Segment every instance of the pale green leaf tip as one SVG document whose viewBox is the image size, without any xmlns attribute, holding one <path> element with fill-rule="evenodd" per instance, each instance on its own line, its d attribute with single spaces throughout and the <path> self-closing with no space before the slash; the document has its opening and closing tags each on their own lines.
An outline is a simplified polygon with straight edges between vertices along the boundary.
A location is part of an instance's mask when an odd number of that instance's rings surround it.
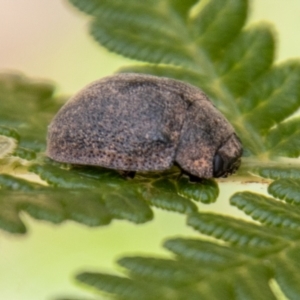
<svg viewBox="0 0 300 300">
<path fill-rule="evenodd" d="M 6 136 L 0 135 L 0 159 L 1 159 L 13 153 L 17 146 L 17 141 L 13 138 L 8 137 Z"/>
</svg>

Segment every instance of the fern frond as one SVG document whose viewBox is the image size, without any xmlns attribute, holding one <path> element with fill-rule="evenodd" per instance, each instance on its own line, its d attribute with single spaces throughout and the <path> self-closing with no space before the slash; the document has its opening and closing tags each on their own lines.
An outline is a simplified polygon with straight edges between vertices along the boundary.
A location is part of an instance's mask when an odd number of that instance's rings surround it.
<svg viewBox="0 0 300 300">
<path fill-rule="evenodd" d="M 268 197 L 258 194 L 250 192 L 241 192 L 232 196 L 230 200 L 231 204 L 236 206 L 254 219 L 259 221 L 264 224 L 272 226 L 295 229 L 300 229 L 300 209 L 296 208 L 291 209 L 290 205 L 285 204 Z M 294 193 L 294 195 L 290 195 L 290 199 L 294 200 L 293 196 L 298 197 L 300 194 L 299 186 L 298 189 L 298 193 Z M 275 186 L 274 185 L 277 181 L 275 181 L 270 187 L 269 189 L 274 190 Z M 288 180 L 283 178 L 283 184 Z M 296 197 L 294 201 L 297 201 Z M 273 188 L 271 187 L 273 184 Z"/>
<path fill-rule="evenodd" d="M 214 202 L 217 198 L 219 194 L 219 189 L 217 184 L 216 181 L 212 180 L 203 180 L 199 183 L 192 185 L 187 177 L 183 177 L 178 180 L 178 188 L 179 194 L 186 198 L 191 199 L 198 201 L 200 201 L 203 203 L 209 203 Z"/>
<path fill-rule="evenodd" d="M 266 139 L 266 144 L 270 151 L 271 155 L 276 156 L 285 156 L 297 158 L 300 154 L 300 118 L 298 117 L 282 123 L 275 127 L 276 128 L 271 129 Z M 299 107 L 300 103 L 296 103 L 295 110 Z M 281 105 L 277 110 L 284 109 Z M 285 98 L 284 103 L 289 99 Z M 289 107 L 292 108 L 292 105 Z"/>
<path fill-rule="evenodd" d="M 246 245 L 260 247 L 266 247 L 275 243 L 280 242 L 280 237 L 276 236 L 272 231 L 264 229 L 264 232 L 261 232 L 261 228 L 259 225 L 230 217 L 211 213 L 193 213 L 188 216 L 187 223 L 195 229 L 200 232 L 228 242 L 242 246 Z"/>
<path fill-rule="evenodd" d="M 79 281 L 110 293 L 120 299 L 124 298 L 135 300 L 137 294 L 141 297 L 146 297 L 150 287 L 156 291 L 152 295 L 158 296 L 162 299 L 254 299 L 278 299 L 276 290 L 270 285 L 270 281 L 276 281 L 283 295 L 291 299 L 297 299 L 300 294 L 298 282 L 299 278 L 300 250 L 299 237 L 300 237 L 298 208 L 275 200 L 261 195 L 248 192 L 241 192 L 234 195 L 231 199 L 232 203 L 260 222 L 255 223 L 220 215 L 204 213 L 193 213 L 188 216 L 188 224 L 205 235 L 216 237 L 217 241 L 207 241 L 203 239 L 174 238 L 166 241 L 163 246 L 176 255 L 173 259 L 135 256 L 125 257 L 118 261 L 126 273 L 127 277 L 85 272 L 77 277 Z"/>
<path fill-rule="evenodd" d="M 274 179 L 274 180 L 283 178 L 300 179 L 300 167 L 293 165 L 288 162 L 284 163 L 286 164 L 279 164 L 274 166 L 270 165 L 269 166 L 257 167 L 253 169 L 253 173 L 257 174 L 262 177 L 267 178 Z"/>
<path fill-rule="evenodd" d="M 289 203 L 299 205 L 300 203 L 300 180 L 292 179 L 281 179 L 274 181 L 268 188 L 268 192 L 272 195 Z"/>
<path fill-rule="evenodd" d="M 273 61 L 274 55 L 274 41 L 272 29 L 268 24 L 260 23 L 248 28 L 241 32 L 234 42 L 229 45 L 216 65 L 216 71 L 219 77 L 220 84 L 227 86 L 225 87 L 230 90 L 233 97 L 237 97 L 243 95 L 251 85 L 252 82 L 269 69 Z M 261 54 L 257 57 L 257 53 Z"/>
<path fill-rule="evenodd" d="M 225 1 L 220 0 L 216 1 L 199 1 L 196 5 L 192 7 L 188 15 L 188 20 L 187 24 L 190 31 L 191 35 L 198 47 L 205 50 L 207 54 L 214 57 L 221 52 L 224 48 L 240 31 L 246 20 L 248 5 L 247 1 L 235 1 L 227 0 Z"/>
</svg>

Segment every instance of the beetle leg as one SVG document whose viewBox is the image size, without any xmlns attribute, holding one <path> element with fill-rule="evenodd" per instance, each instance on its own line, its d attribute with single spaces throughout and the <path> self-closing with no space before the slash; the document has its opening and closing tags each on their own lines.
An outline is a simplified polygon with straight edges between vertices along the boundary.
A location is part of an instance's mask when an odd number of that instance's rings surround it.
<svg viewBox="0 0 300 300">
<path fill-rule="evenodd" d="M 122 176 L 126 179 L 133 179 L 135 177 L 136 173 L 135 171 L 129 171 L 123 170 L 118 172 L 122 175 L 120 176 Z"/>
<path fill-rule="evenodd" d="M 189 181 L 192 183 L 200 183 L 204 180 L 203 179 L 194 175 L 193 175 L 186 171 L 181 168 L 180 167 L 180 171 L 181 171 L 179 175 L 179 178 L 185 175 L 189 177 Z"/>
</svg>

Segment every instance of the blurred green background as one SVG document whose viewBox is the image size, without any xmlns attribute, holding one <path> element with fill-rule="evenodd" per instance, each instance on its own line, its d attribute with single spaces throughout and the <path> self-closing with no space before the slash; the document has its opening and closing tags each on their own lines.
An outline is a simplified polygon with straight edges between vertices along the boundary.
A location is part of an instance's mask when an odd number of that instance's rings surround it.
<svg viewBox="0 0 300 300">
<path fill-rule="evenodd" d="M 113 73 L 118 67 L 128 64 L 129 60 L 123 59 L 116 55 L 109 53 L 94 42 L 87 33 L 87 17 L 77 11 L 64 0 L 32 0 L 28 1 L 22 0 L 0 0 L 0 70 L 7 69 L 20 71 L 30 76 L 52 79 L 58 86 L 61 93 L 73 93 L 91 81 Z M 278 35 L 279 45 L 277 55 L 278 60 L 299 56 L 300 50 L 300 41 L 298 32 L 300 21 L 300 0 L 253 0 L 249 22 L 265 20 L 275 24 Z"/>
<path fill-rule="evenodd" d="M 179 235 L 197 235 L 190 229 L 185 226 L 185 217 L 178 214 L 155 210 L 155 220 L 146 224 L 137 226 L 124 221 L 116 221 L 107 227 L 91 229 L 69 222 L 61 226 L 56 226 L 34 220 L 25 215 L 24 220 L 30 230 L 26 236 L 18 237 L 0 231 L 0 299 L 13 300 L 27 300 L 54 299 L 59 296 L 81 296 L 90 299 L 90 294 L 74 285 L 73 278 L 74 274 L 83 270 L 100 270 L 110 272 L 115 268 L 114 262 L 118 257 L 128 254 L 150 254 L 169 255 L 161 247 L 161 243 L 164 238 Z M 105 51 L 87 35 L 87 18 L 75 10 L 64 1 L 58 0 L 12 0 L 0 0 L 0 71 L 19 71 L 31 77 L 49 79 L 58 85 L 58 94 L 72 94 L 93 80 L 113 73 L 120 67 L 126 65 L 130 61 Z M 300 0 L 279 1 L 269 0 L 252 0 L 252 12 L 248 22 L 263 20 L 273 23 L 276 28 L 278 41 L 277 61 L 299 56 L 300 50 L 300 40 L 298 32 L 300 25 Z M 245 186 L 227 183 L 221 185 L 221 197 L 216 204 L 207 206 L 201 205 L 200 210 L 211 210 L 243 216 L 234 208 L 227 207 L 228 197 L 235 191 L 248 189 L 250 185 Z M 264 192 L 265 187 L 257 185 L 258 190 Z"/>
</svg>

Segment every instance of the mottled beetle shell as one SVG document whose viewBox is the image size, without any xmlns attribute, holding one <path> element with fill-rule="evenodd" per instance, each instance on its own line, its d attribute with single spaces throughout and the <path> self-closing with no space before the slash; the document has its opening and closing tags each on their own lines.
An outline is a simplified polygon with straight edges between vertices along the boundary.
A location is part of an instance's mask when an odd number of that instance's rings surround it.
<svg viewBox="0 0 300 300">
<path fill-rule="evenodd" d="M 120 74 L 96 81 L 82 90 L 67 102 L 59 111 L 48 128 L 48 136 L 47 155 L 57 161 L 75 164 L 103 166 L 112 169 L 134 171 L 151 171 L 168 169 L 175 162 L 187 173 L 202 178 L 226 176 L 232 173 L 239 167 L 242 148 L 240 141 L 234 132 L 233 128 L 202 91 L 197 88 L 179 81 L 171 79 L 139 74 Z"/>
</svg>

